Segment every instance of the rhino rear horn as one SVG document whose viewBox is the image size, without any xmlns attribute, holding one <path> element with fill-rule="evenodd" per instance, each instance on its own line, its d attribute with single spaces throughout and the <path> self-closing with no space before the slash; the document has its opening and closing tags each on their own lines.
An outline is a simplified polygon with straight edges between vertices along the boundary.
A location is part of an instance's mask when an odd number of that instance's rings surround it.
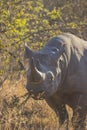
<svg viewBox="0 0 87 130">
<path fill-rule="evenodd" d="M 63 45 L 60 49 L 58 54 L 58 58 L 62 55 L 65 50 L 65 45 Z"/>
<path fill-rule="evenodd" d="M 33 51 L 28 47 L 27 43 L 25 43 L 25 49 L 24 58 L 30 58 L 32 55 Z"/>
</svg>

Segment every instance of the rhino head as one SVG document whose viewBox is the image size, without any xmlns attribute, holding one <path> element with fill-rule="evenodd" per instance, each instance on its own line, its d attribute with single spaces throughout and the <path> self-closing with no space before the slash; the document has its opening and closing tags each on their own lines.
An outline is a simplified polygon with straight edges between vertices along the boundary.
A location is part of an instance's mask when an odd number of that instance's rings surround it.
<svg viewBox="0 0 87 130">
<path fill-rule="evenodd" d="M 25 60 L 26 58 L 30 61 L 27 62 L 29 62 L 29 66 L 27 72 L 27 79 L 26 88 L 35 100 L 36 99 L 40 99 L 45 98 L 54 94 L 57 90 L 61 81 L 61 74 L 60 61 L 57 59 L 60 59 L 60 57 L 64 51 L 64 47 L 60 47 L 62 48 L 60 50 L 54 47 L 49 50 L 47 49 L 43 49 L 37 52 L 32 51 L 28 46 L 26 43 L 25 47 L 25 51 L 24 56 Z"/>
</svg>

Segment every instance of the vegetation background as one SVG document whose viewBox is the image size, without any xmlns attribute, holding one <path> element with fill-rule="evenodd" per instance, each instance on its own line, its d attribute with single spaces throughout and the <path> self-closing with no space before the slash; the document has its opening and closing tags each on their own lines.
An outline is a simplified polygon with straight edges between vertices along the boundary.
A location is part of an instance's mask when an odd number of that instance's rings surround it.
<svg viewBox="0 0 87 130">
<path fill-rule="evenodd" d="M 37 130 L 57 130 L 57 125 L 58 127 L 56 116 L 54 112 L 49 108 L 45 102 L 46 101 L 34 101 L 26 95 L 25 96 L 26 91 L 24 87 L 26 81 L 25 80 L 25 69 L 23 63 L 24 43 L 27 42 L 30 47 L 34 50 L 38 50 L 42 48 L 42 47 L 48 40 L 54 36 L 56 36 L 63 32 L 70 32 L 86 40 L 87 40 L 87 0 L 0 0 L 0 130 Z M 26 100 L 29 99 L 28 101 Z"/>
</svg>

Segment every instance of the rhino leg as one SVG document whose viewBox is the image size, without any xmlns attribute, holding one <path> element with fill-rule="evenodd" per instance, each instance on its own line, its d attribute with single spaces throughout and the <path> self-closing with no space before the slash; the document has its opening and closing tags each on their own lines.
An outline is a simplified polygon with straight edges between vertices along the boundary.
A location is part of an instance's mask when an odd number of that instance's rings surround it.
<svg viewBox="0 0 87 130">
<path fill-rule="evenodd" d="M 59 126 L 60 130 L 68 130 L 68 114 L 66 109 L 65 104 L 64 104 L 57 106 L 57 112 L 58 110 L 57 114 L 59 118 Z"/>
<path fill-rule="evenodd" d="M 59 104 L 55 103 L 56 102 L 52 99 L 47 99 L 46 101 L 50 107 L 54 110 L 58 118 L 59 123 L 59 127 L 58 130 L 68 130 L 68 115 L 65 105 L 66 104 L 58 103 Z M 64 126 L 64 127 L 63 128 L 63 126 Z"/>
<path fill-rule="evenodd" d="M 81 109 L 80 107 L 76 108 L 73 113 L 73 117 L 72 117 L 72 127 L 73 127 L 73 130 L 85 130 L 85 119 L 86 119 L 86 113 L 84 113 L 84 110 Z M 84 113 L 84 114 L 83 114 Z"/>
<path fill-rule="evenodd" d="M 86 125 L 86 121 L 87 107 L 87 96 L 78 96 L 80 97 L 79 100 L 79 104 L 78 102 L 77 107 L 76 105 L 73 109 L 72 125 L 73 129 L 74 130 L 87 130 L 85 129 Z"/>
</svg>

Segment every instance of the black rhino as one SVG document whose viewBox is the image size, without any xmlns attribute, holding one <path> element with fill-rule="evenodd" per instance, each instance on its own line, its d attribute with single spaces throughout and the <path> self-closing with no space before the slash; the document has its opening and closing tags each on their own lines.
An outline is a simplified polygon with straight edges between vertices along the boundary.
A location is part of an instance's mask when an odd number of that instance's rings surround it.
<svg viewBox="0 0 87 130">
<path fill-rule="evenodd" d="M 29 59 L 29 67 L 27 71 L 27 82 L 26 87 L 27 89 L 34 99 L 42 99 L 44 98 L 48 104 L 52 107 L 58 116 L 59 118 L 60 126 L 66 121 L 67 121 L 65 129 L 68 129 L 68 116 L 66 108 L 66 104 L 70 106 L 72 108 L 73 112 L 72 122 L 73 126 L 73 130 L 85 130 L 85 122 L 87 111 L 87 41 L 81 39 L 72 34 L 67 33 L 63 33 L 65 34 L 62 34 L 57 37 L 55 37 L 48 41 L 48 43 L 39 51 L 35 52 L 30 49 L 26 44 L 25 47 L 25 52 L 24 57 Z"/>
</svg>

